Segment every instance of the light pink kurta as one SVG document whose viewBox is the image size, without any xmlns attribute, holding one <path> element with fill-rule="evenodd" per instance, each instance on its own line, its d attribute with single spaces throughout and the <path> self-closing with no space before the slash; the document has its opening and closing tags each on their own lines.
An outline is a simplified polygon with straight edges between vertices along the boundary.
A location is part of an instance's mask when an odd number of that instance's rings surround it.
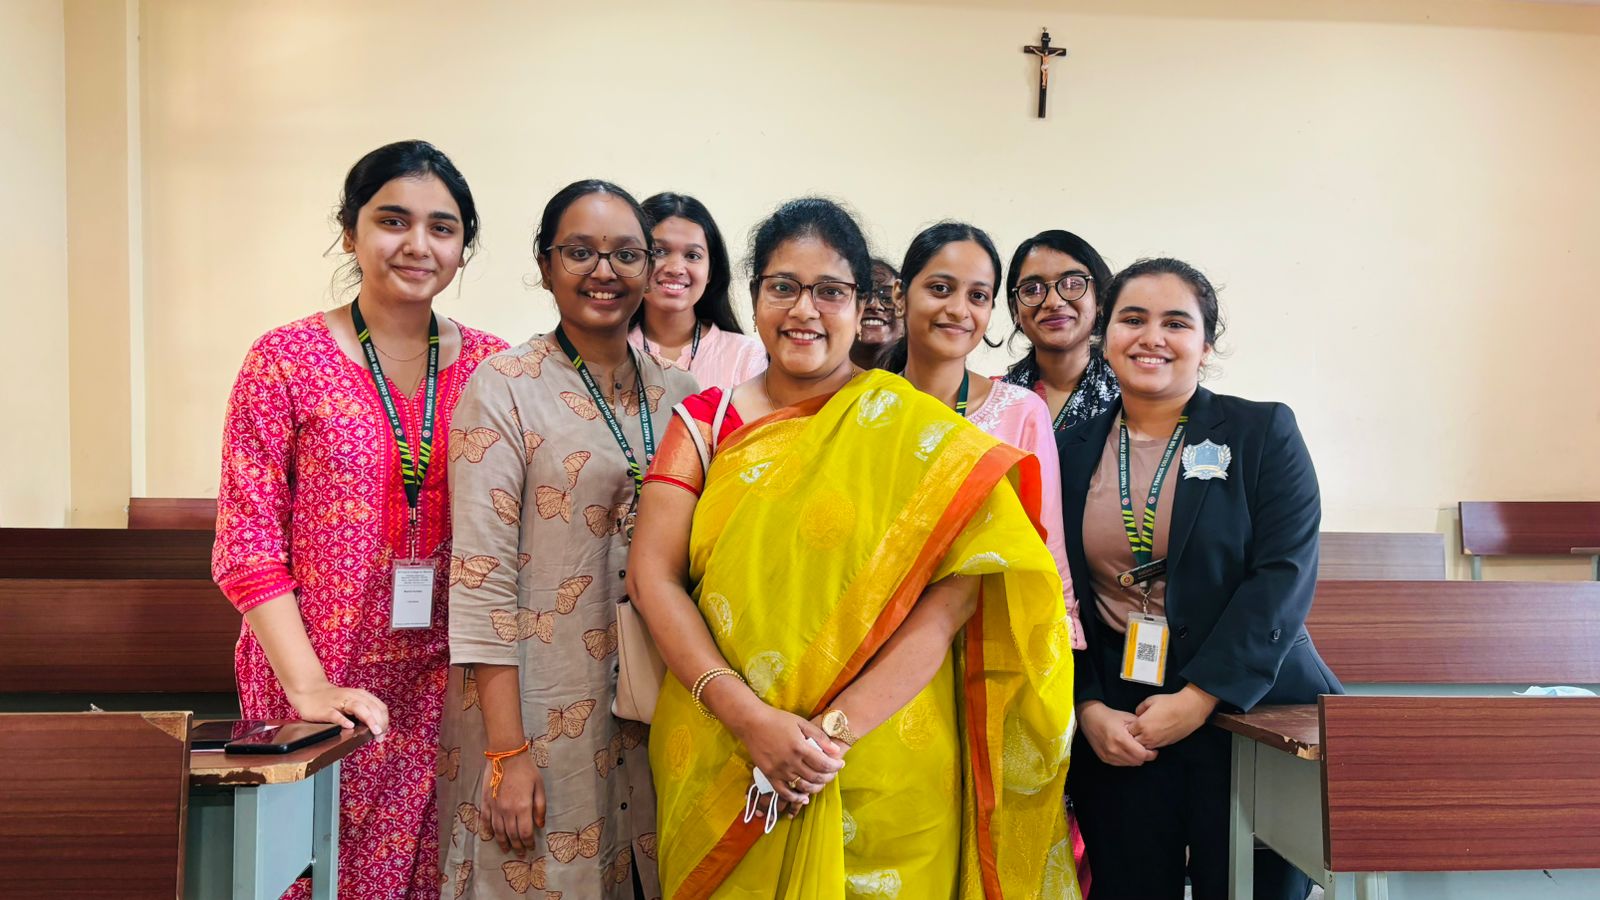
<svg viewBox="0 0 1600 900">
<path fill-rule="evenodd" d="M 693 375 L 701 389 L 716 387 L 728 390 L 764 371 L 768 365 L 768 358 L 763 344 L 754 336 L 728 332 L 708 323 L 702 335 L 698 349 L 691 358 L 691 351 L 688 345 L 676 359 L 661 359 Z M 651 341 L 646 349 L 642 330 L 636 327 L 629 333 L 629 341 L 635 346 L 659 354 L 660 347 Z"/>
<path fill-rule="evenodd" d="M 1062 579 L 1065 603 L 1072 621 L 1074 649 L 1082 649 L 1086 647 L 1065 550 L 1059 459 L 1052 429 L 1052 420 L 1046 403 L 1030 390 L 997 380 L 984 404 L 969 412 L 969 421 L 985 432 L 1014 446 L 1032 453 L 1038 458 L 1043 486 L 1042 514 L 1047 546 L 1055 560 Z"/>
</svg>

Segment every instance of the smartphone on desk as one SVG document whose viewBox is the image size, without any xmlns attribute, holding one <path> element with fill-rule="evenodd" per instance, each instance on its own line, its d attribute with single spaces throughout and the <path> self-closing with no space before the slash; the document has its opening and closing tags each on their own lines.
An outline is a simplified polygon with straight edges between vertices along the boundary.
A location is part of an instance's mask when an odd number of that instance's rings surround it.
<svg viewBox="0 0 1600 900">
<path fill-rule="evenodd" d="M 335 724 L 299 722 L 277 723 L 245 720 L 201 723 L 191 732 L 191 748 L 199 750 L 210 749 L 221 749 L 228 753 L 261 754 L 284 754 L 337 736 L 342 729 Z"/>
</svg>

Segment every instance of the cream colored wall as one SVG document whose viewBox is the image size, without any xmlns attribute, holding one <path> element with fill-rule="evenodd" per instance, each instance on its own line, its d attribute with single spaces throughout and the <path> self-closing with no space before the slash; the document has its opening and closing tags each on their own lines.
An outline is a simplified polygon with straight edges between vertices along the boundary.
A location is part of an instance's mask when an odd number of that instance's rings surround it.
<svg viewBox="0 0 1600 900">
<path fill-rule="evenodd" d="M 1600 9 L 1503 2 L 821 2 L 616 3 L 608 6 L 494 3 L 251 3 L 142 2 L 149 494 L 202 495 L 215 491 L 219 424 L 230 381 L 250 340 L 269 327 L 332 304 L 329 211 L 346 168 L 363 152 L 393 138 L 427 137 L 452 154 L 476 189 L 485 223 L 485 250 L 439 305 L 453 316 L 517 340 L 553 322 L 548 297 L 526 287 L 531 230 L 542 204 L 559 186 L 586 175 L 612 178 L 638 193 L 680 189 L 705 199 L 736 243 L 776 201 L 810 191 L 834 194 L 859 210 L 881 252 L 896 258 L 920 225 L 949 216 L 987 227 L 1005 251 L 1039 228 L 1066 227 L 1090 237 L 1117 266 L 1149 254 L 1173 254 L 1200 264 L 1220 286 L 1231 325 L 1217 390 L 1292 403 L 1319 464 L 1328 529 L 1451 530 L 1448 512 L 1459 498 L 1600 498 L 1600 356 L 1594 352 L 1593 248 L 1600 245 L 1600 105 Z M 1072 55 L 1054 64 L 1049 119 L 1033 119 L 1035 64 L 1019 51 L 1044 22 Z M 1580 562 L 1553 572 L 1584 576 Z"/>
<path fill-rule="evenodd" d="M 0 203 L 10 220 L 6 250 L 8 275 L 0 299 L 0 320 L 5 323 L 5 349 L 0 354 L 0 422 L 4 423 L 0 449 L 0 526 L 65 526 L 70 502 L 67 347 L 68 339 L 64 30 L 61 0 L 8 0 L 0 6 L 0 190 Z"/>
</svg>

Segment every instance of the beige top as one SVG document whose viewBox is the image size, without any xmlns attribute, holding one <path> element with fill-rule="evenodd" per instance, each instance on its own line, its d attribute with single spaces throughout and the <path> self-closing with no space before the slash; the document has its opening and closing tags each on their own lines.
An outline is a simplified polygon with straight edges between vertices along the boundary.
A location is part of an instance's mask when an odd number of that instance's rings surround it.
<svg viewBox="0 0 1600 900">
<path fill-rule="evenodd" d="M 1110 430 L 1101 458 L 1089 484 L 1084 513 L 1083 542 L 1099 618 L 1119 633 L 1125 633 L 1129 614 L 1144 610 L 1143 590 L 1138 586 L 1123 588 L 1117 581 L 1117 575 L 1133 567 L 1134 561 L 1121 514 L 1118 463 L 1120 422 Z M 1167 439 L 1130 440 L 1130 487 L 1135 517 L 1142 531 L 1144 506 L 1154 474 L 1167 444 Z M 1157 504 L 1153 559 L 1165 557 L 1170 530 L 1175 486 L 1181 478 L 1180 450 L 1170 464 Z M 1164 598 L 1166 583 L 1164 576 L 1150 583 L 1149 614 L 1165 616 Z"/>
<path fill-rule="evenodd" d="M 661 896 L 655 861 L 655 805 L 645 739 L 647 727 L 611 715 L 617 671 L 616 602 L 623 596 L 628 544 L 619 521 L 628 511 L 635 490 L 623 454 L 577 372 L 553 340 L 541 337 L 491 357 L 476 370 L 453 415 L 449 467 L 455 542 L 451 563 L 449 623 L 451 666 L 439 748 L 440 844 L 445 896 L 476 900 L 526 900 L 559 892 L 571 900 L 633 900 L 632 872 L 635 868 L 648 898 Z M 477 663 L 514 665 L 520 668 L 523 724 L 546 789 L 547 825 L 536 832 L 537 851 L 520 858 L 483 839 L 482 790 L 489 768 L 482 753 L 488 748 L 475 684 L 463 666 Z M 642 466 L 646 463 L 639 413 L 648 409 L 658 441 L 666 431 L 672 406 L 697 389 L 692 376 L 639 353 L 647 396 L 638 398 L 629 366 L 605 394 L 614 395 L 614 414 Z"/>
</svg>

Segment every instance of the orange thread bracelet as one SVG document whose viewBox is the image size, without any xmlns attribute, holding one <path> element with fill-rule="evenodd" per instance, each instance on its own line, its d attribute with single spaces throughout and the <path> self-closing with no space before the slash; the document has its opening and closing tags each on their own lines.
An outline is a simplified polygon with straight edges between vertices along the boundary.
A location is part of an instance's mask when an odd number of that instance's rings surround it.
<svg viewBox="0 0 1600 900">
<path fill-rule="evenodd" d="M 531 747 L 531 741 L 525 740 L 524 744 L 514 750 L 499 752 L 485 751 L 483 756 L 491 762 L 491 799 L 497 799 L 498 789 L 503 779 L 503 772 L 502 761 L 529 751 Z"/>
</svg>

